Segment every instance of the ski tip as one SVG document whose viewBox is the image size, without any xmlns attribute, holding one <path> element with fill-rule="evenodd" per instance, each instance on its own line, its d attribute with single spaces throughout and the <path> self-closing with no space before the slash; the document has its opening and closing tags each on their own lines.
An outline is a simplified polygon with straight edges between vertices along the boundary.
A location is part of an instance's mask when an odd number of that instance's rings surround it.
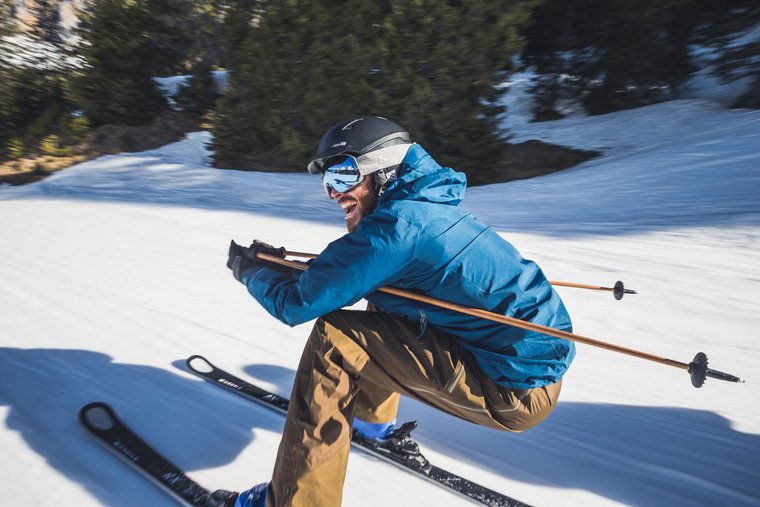
<svg viewBox="0 0 760 507">
<path fill-rule="evenodd" d="M 195 373 L 209 373 L 215 369 L 214 365 L 204 357 L 200 355 L 194 355 L 189 357 L 186 361 L 186 365 L 188 369 Z"/>
<path fill-rule="evenodd" d="M 117 424 L 117 419 L 114 410 L 107 403 L 98 401 L 90 403 L 82 407 L 79 412 L 79 419 L 82 425 L 92 431 L 101 431 L 113 428 Z"/>
</svg>

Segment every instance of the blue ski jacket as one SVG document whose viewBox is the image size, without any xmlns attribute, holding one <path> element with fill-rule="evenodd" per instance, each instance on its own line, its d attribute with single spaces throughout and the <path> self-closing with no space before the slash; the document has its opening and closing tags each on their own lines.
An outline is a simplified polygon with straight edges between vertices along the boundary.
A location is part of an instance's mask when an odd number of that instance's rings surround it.
<svg viewBox="0 0 760 507">
<path fill-rule="evenodd" d="M 274 269 L 256 267 L 245 270 L 241 278 L 252 296 L 273 316 L 292 326 L 311 320 L 365 298 L 385 312 L 437 328 L 455 337 L 473 354 L 482 370 L 499 384 L 516 389 L 534 388 L 554 383 L 565 373 L 575 354 L 574 344 L 570 341 L 458 313 L 375 291 L 382 286 L 394 286 L 465 306 L 474 307 L 558 329 L 571 331 L 571 320 L 560 298 L 536 263 L 523 258 L 514 247 L 493 230 L 459 207 L 466 187 L 466 175 L 438 164 L 420 145 L 413 144 L 401 164 L 400 176 L 380 197 L 375 210 L 362 219 L 354 230 L 333 242 L 296 278 Z"/>
</svg>

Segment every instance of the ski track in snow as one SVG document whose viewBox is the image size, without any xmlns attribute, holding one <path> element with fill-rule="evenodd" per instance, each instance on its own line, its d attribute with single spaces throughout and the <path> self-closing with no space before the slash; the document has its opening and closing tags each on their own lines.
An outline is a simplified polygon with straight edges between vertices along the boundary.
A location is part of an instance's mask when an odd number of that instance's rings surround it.
<svg viewBox="0 0 760 507">
<path fill-rule="evenodd" d="M 468 424 L 407 399 L 402 402 L 400 419 L 419 419 L 417 437 L 432 462 L 533 505 L 760 505 L 760 396 L 758 310 L 760 298 L 760 111 L 720 109 L 708 102 L 689 99 L 606 115 L 535 124 L 514 121 L 515 141 L 534 139 L 601 151 L 603 155 L 575 168 L 543 177 L 470 189 L 463 205 L 492 226 L 543 267 L 550 279 L 611 286 L 618 278 L 639 292 L 618 302 L 608 294 L 560 287 L 578 333 L 688 363 L 697 351 L 707 352 L 711 367 L 744 377 L 748 383 L 737 385 L 709 379 L 703 389 L 693 389 L 684 371 L 580 345 L 555 413 L 543 424 L 523 434 L 505 434 Z M 229 238 L 243 242 L 258 238 L 299 251 L 317 252 L 343 232 L 340 212 L 312 175 L 225 171 L 208 167 L 207 132 L 155 150 L 100 158 L 66 170 L 34 185 L 0 188 L 0 309 L 0 369 L 0 413 L 5 424 L 0 439 L 6 458 L 0 466 L 5 499 L 33 498 L 36 505 L 79 506 L 173 505 L 173 500 L 98 446 L 75 422 L 79 407 L 96 399 L 111 403 L 127 423 L 196 480 L 210 488 L 244 489 L 270 476 L 283 418 L 196 379 L 182 369 L 183 358 L 198 352 L 232 372 L 287 396 L 309 325 L 288 328 L 267 315 L 231 276 L 225 265 Z M 343 503 L 348 506 L 467 504 L 439 488 L 360 453 L 352 453 Z"/>
</svg>

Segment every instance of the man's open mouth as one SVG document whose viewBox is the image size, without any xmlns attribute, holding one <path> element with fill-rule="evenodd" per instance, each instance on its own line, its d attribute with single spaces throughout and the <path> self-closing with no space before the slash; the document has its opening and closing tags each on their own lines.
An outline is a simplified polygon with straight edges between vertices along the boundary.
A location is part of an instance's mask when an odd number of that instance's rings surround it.
<svg viewBox="0 0 760 507">
<path fill-rule="evenodd" d="M 351 216 L 357 210 L 358 206 L 358 201 L 351 199 L 347 199 L 339 202 L 340 205 L 344 212 L 347 217 Z"/>
</svg>

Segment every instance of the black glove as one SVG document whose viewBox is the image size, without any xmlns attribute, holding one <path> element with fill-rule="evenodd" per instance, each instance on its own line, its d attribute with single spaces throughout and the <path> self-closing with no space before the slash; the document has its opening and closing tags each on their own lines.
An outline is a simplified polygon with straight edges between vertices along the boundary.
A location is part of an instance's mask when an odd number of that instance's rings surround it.
<svg viewBox="0 0 760 507">
<path fill-rule="evenodd" d="M 272 263 L 258 258 L 257 253 L 263 253 L 284 258 L 286 250 L 284 247 L 276 248 L 266 243 L 256 240 L 248 247 L 244 247 L 236 243 L 233 239 L 230 244 L 228 256 L 227 267 L 231 269 L 235 278 L 240 282 L 243 272 L 247 269 L 253 267 L 262 267 L 272 265 Z"/>
</svg>

